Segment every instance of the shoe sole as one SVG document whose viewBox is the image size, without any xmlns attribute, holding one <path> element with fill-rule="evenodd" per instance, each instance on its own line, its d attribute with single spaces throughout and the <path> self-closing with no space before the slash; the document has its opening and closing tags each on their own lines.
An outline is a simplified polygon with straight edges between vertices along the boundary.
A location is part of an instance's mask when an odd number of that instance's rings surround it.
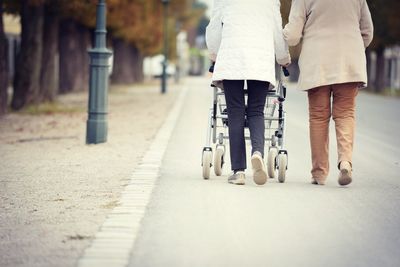
<svg viewBox="0 0 400 267">
<path fill-rule="evenodd" d="M 228 181 L 228 183 L 236 185 L 245 185 L 245 180 L 243 179 L 235 179 L 237 180 Z"/>
<path fill-rule="evenodd" d="M 311 182 L 311 184 L 318 185 L 325 185 L 326 183 L 326 181 L 324 180 L 318 180 L 314 178 L 313 178 Z"/>
<path fill-rule="evenodd" d="M 340 175 L 338 181 L 339 185 L 344 186 L 350 184 L 352 181 L 352 176 L 351 178 L 350 173 L 347 169 L 344 169 L 340 170 Z"/>
<path fill-rule="evenodd" d="M 266 183 L 268 178 L 266 171 L 263 168 L 263 161 L 261 157 L 257 156 L 253 156 L 251 159 L 252 166 L 253 172 L 253 176 L 254 182 L 258 185 L 262 185 Z"/>
</svg>

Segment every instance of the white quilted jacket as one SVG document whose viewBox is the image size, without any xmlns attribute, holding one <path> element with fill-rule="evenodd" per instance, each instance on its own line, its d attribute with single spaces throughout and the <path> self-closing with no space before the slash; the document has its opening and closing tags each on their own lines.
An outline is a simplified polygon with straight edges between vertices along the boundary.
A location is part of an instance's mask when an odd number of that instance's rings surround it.
<svg viewBox="0 0 400 267">
<path fill-rule="evenodd" d="M 214 6 L 210 22 L 207 28 L 206 35 L 206 41 L 212 59 L 216 61 L 213 76 L 213 81 L 230 80 L 257 80 L 270 82 L 271 86 L 275 86 L 275 57 L 279 64 L 284 65 L 290 63 L 290 57 L 287 45 L 283 38 L 282 29 L 282 21 L 280 11 L 280 0 L 214 0 Z"/>
</svg>

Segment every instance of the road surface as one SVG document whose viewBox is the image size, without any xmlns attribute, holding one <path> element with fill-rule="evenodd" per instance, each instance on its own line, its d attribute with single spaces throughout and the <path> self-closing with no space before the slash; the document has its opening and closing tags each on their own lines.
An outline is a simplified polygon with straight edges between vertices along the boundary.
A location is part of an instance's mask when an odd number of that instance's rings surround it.
<svg viewBox="0 0 400 267">
<path fill-rule="evenodd" d="M 227 183 L 230 167 L 227 161 L 222 178 L 213 176 L 208 182 L 201 178 L 201 153 L 205 139 L 208 109 L 211 99 L 211 91 L 205 78 L 189 79 L 187 88 L 188 92 L 182 112 L 172 136 L 164 159 L 160 178 L 156 185 L 130 258 L 130 266 L 150 267 L 165 266 L 308 266 L 346 266 L 350 267 L 365 266 L 400 266 L 400 145 L 399 130 L 400 100 L 361 93 L 358 98 L 357 130 L 354 154 L 354 182 L 348 187 L 339 187 L 337 183 L 336 154 L 333 121 L 331 125 L 331 172 L 326 186 L 310 185 L 310 159 L 306 94 L 295 90 L 292 84 L 289 89 L 286 110 L 288 114 L 287 133 L 287 147 L 289 154 L 289 168 L 285 185 L 271 179 L 265 186 L 257 186 L 253 183 L 250 170 L 247 174 L 246 186 L 235 186 Z"/>
</svg>

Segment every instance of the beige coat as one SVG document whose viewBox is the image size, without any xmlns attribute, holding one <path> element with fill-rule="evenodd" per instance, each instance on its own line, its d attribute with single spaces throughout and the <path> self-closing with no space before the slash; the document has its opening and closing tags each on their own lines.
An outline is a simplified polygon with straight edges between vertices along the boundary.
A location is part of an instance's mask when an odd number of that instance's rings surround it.
<svg viewBox="0 0 400 267">
<path fill-rule="evenodd" d="M 373 37 L 373 25 L 369 9 L 365 0 L 293 0 L 289 18 L 289 22 L 285 27 L 283 33 L 285 38 L 290 46 L 295 46 L 302 40 L 302 48 L 299 60 L 300 74 L 298 87 L 302 90 L 306 90 L 320 86 L 327 85 L 351 82 L 359 82 L 365 86 L 367 83 L 367 75 L 365 49 L 371 42 Z"/>
</svg>

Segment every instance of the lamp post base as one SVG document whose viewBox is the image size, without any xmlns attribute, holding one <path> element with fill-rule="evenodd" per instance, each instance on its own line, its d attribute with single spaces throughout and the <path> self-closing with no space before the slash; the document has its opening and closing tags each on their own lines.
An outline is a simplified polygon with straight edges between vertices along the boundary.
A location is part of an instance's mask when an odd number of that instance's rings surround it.
<svg viewBox="0 0 400 267">
<path fill-rule="evenodd" d="M 93 117 L 87 120 L 87 129 L 86 144 L 97 144 L 106 142 L 107 140 L 108 123 L 105 115 L 102 115 L 90 114 L 90 117 Z"/>
<path fill-rule="evenodd" d="M 95 144 L 102 143 L 107 141 L 107 128 L 108 90 L 108 78 L 109 64 L 108 62 L 111 52 L 105 48 L 100 49 L 97 48 L 89 50 L 91 63 L 90 64 L 89 93 L 89 105 L 87 127 L 87 133 L 86 144 Z"/>
<path fill-rule="evenodd" d="M 164 60 L 162 64 L 161 85 L 161 93 L 164 94 L 166 93 L 167 87 L 167 75 L 166 70 L 167 66 L 167 62 Z"/>
</svg>

